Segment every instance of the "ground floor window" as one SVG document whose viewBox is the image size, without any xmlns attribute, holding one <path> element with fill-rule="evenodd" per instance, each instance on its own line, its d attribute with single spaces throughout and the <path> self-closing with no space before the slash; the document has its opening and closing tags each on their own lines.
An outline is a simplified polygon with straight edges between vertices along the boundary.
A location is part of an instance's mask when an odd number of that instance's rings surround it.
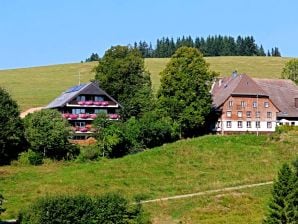
<svg viewBox="0 0 298 224">
<path fill-rule="evenodd" d="M 272 128 L 272 122 L 267 122 L 267 128 Z"/>
<path fill-rule="evenodd" d="M 246 124 L 247 128 L 251 128 L 251 121 L 247 121 Z"/>
<path fill-rule="evenodd" d="M 227 121 L 227 128 L 231 128 L 232 126 L 232 122 L 231 121 Z"/>
<path fill-rule="evenodd" d="M 238 128 L 242 128 L 242 121 L 238 121 L 237 124 L 238 124 Z"/>
<path fill-rule="evenodd" d="M 261 126 L 260 125 L 260 121 L 256 121 L 256 128 L 260 128 Z"/>
</svg>

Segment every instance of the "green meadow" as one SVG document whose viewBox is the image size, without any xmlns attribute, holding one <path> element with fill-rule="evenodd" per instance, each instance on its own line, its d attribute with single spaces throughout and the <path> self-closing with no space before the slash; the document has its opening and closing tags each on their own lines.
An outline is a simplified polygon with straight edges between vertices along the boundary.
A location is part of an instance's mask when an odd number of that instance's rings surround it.
<svg viewBox="0 0 298 224">
<path fill-rule="evenodd" d="M 88 63 L 81 63 L 54 65 L 37 67 L 6 70 L 0 70 L 0 86 L 8 90 L 11 94 L 18 102 L 22 111 L 26 110 L 33 107 L 45 106 L 64 91 L 70 87 L 79 83 L 79 72 L 81 75 L 81 82 L 86 82 L 94 78 L 94 72 L 91 70 L 96 66 L 96 62 L 92 62 Z M 206 60 L 210 65 L 211 69 L 217 72 L 222 76 L 229 76 L 235 69 L 240 73 L 245 73 L 253 77 L 266 78 L 279 78 L 285 63 L 290 58 L 272 57 L 207 57 Z M 151 74 L 153 90 L 156 92 L 160 84 L 160 79 L 159 74 L 166 65 L 169 60 L 168 58 L 150 58 L 145 60 L 145 64 L 146 68 Z"/>
<path fill-rule="evenodd" d="M 41 196 L 57 194 L 75 194 L 82 193 L 92 195 L 100 194 L 106 192 L 118 192 L 124 195 L 131 201 L 137 196 L 146 199 L 152 199 L 240 185 L 264 182 L 273 180 L 278 170 L 284 162 L 293 160 L 298 153 L 296 133 L 292 135 L 287 134 L 279 138 L 281 140 L 273 140 L 268 136 L 243 135 L 233 136 L 206 136 L 182 140 L 133 155 L 118 159 L 103 159 L 99 161 L 83 163 L 75 162 L 52 162 L 39 166 L 25 166 L 18 164 L 0 167 L 0 191 L 6 199 L 4 206 L 8 210 L 3 214 L 3 218 L 15 218 L 19 210 L 23 208 Z M 264 209 L 270 193 L 270 185 L 208 196 L 202 196 L 186 199 L 175 200 L 144 205 L 144 209 L 151 214 L 152 220 L 156 223 L 176 223 L 180 221 L 184 223 L 240 223 L 255 223 L 261 220 L 264 214 Z"/>
</svg>

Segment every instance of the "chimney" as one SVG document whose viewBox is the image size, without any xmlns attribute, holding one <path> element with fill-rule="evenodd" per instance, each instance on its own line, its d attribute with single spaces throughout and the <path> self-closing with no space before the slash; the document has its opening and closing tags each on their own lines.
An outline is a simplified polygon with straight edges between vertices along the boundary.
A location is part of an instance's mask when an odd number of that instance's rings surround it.
<svg viewBox="0 0 298 224">
<path fill-rule="evenodd" d="M 294 98 L 295 102 L 295 107 L 298 108 L 298 98 Z"/>
<path fill-rule="evenodd" d="M 222 79 L 220 77 L 218 84 L 219 88 L 222 84 Z"/>
<path fill-rule="evenodd" d="M 236 70 L 232 72 L 232 78 L 236 78 L 238 74 L 237 75 L 237 70 Z"/>
</svg>

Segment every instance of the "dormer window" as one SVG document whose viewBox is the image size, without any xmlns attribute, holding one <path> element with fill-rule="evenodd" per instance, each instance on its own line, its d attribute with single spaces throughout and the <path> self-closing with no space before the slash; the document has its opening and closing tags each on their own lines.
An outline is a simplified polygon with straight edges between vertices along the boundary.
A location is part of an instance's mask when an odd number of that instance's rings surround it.
<svg viewBox="0 0 298 224">
<path fill-rule="evenodd" d="M 101 96 L 95 96 L 94 99 L 94 101 L 104 101 L 104 98 Z"/>
</svg>

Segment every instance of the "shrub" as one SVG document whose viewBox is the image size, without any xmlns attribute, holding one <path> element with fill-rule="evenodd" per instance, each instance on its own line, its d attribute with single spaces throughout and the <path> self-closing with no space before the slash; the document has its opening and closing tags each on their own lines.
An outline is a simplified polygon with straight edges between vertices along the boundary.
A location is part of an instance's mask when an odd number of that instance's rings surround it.
<svg viewBox="0 0 298 224">
<path fill-rule="evenodd" d="M 74 224 L 103 223 L 123 224 L 134 223 L 148 223 L 147 219 L 144 215 L 143 211 L 140 205 L 135 206 L 130 206 L 127 200 L 117 194 L 107 194 L 105 195 L 93 198 L 85 195 L 71 196 L 55 196 L 42 198 L 37 201 L 26 210 L 19 214 L 19 220 L 21 224 L 38 224 L 42 223 L 53 224 L 66 224 L 70 223 Z"/>
<path fill-rule="evenodd" d="M 1 214 L 1 213 L 5 211 L 6 210 L 2 207 L 4 198 L 0 193 L 0 216 Z M 0 218 L 0 220 L 1 220 L 1 219 Z"/>
<path fill-rule="evenodd" d="M 77 156 L 77 161 L 84 162 L 84 161 L 97 160 L 101 155 L 99 147 L 97 144 L 92 144 L 94 145 L 82 146 L 81 145 L 80 153 L 78 157 Z"/>
<path fill-rule="evenodd" d="M 20 164 L 27 165 L 39 165 L 43 164 L 43 158 L 41 154 L 33 151 L 30 149 L 26 152 L 24 152 L 19 155 L 18 161 Z"/>
</svg>

